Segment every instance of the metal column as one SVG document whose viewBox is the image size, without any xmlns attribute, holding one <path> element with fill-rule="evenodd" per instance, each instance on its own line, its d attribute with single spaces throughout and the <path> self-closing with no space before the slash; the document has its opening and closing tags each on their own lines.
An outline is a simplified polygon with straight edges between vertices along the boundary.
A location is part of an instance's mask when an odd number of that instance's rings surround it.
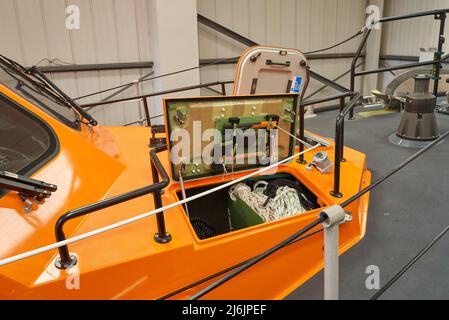
<svg viewBox="0 0 449 320">
<path fill-rule="evenodd" d="M 324 228 L 324 300 L 339 300 L 339 258 L 338 254 L 339 242 L 339 224 L 345 220 L 345 212 L 342 207 L 335 205 L 319 213 L 326 218 L 322 224 Z"/>
</svg>

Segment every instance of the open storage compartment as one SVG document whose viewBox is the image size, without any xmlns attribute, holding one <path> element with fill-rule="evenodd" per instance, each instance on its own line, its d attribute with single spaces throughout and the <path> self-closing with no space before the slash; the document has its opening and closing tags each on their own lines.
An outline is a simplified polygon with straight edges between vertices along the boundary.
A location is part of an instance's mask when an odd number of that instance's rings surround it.
<svg viewBox="0 0 449 320">
<path fill-rule="evenodd" d="M 201 198 L 191 201 L 184 207 L 186 214 L 188 213 L 189 219 L 196 234 L 199 239 L 205 239 L 265 223 L 269 223 L 273 221 L 266 221 L 252 208 L 248 205 L 240 197 L 231 198 L 230 193 L 231 187 L 225 188 Z M 299 196 L 303 197 L 303 203 L 307 201 L 307 206 L 304 211 L 293 214 L 290 216 L 296 216 L 321 207 L 321 203 L 315 194 L 309 190 L 294 177 L 287 173 L 280 173 L 272 175 L 262 176 L 249 179 L 243 182 L 250 188 L 253 189 L 254 185 L 263 181 L 273 185 L 284 184 L 297 190 Z M 220 185 L 216 184 L 193 188 L 186 190 L 186 196 L 191 197 L 211 189 Z M 180 190 L 177 194 L 178 198 L 182 200 L 182 193 Z M 281 217 L 274 221 L 284 218 Z"/>
<path fill-rule="evenodd" d="M 288 158 L 293 155 L 295 143 L 294 137 L 298 114 L 297 109 L 299 96 L 295 94 L 178 98 L 165 99 L 165 119 L 168 130 L 172 179 L 180 182 L 181 190 L 178 194 L 179 199 L 188 198 L 214 188 L 212 176 L 226 176 L 232 173 L 265 167 Z M 184 208 L 199 239 L 205 239 L 230 232 L 304 213 L 319 207 L 317 197 L 292 176 L 286 173 L 281 173 L 274 175 L 260 176 L 218 191 L 188 203 Z M 196 180 L 202 181 L 192 189 L 185 188 L 185 181 Z"/>
</svg>

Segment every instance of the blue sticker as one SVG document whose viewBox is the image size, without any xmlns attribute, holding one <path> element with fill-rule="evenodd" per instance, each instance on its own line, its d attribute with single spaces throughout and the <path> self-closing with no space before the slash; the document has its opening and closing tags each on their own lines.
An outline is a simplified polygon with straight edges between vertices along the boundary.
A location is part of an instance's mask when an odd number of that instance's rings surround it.
<svg viewBox="0 0 449 320">
<path fill-rule="evenodd" d="M 301 92 L 302 84 L 302 77 L 300 76 L 295 76 L 293 80 L 293 84 L 290 92 L 293 93 L 299 93 Z"/>
</svg>

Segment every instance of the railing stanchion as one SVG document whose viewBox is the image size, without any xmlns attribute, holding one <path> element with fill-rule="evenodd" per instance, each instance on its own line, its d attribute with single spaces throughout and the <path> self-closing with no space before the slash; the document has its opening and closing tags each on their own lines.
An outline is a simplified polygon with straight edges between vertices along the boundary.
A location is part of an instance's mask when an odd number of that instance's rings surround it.
<svg viewBox="0 0 449 320">
<path fill-rule="evenodd" d="M 59 253 L 59 257 L 57 258 L 55 262 L 55 266 L 59 269 L 68 269 L 76 265 L 78 261 L 77 257 L 74 255 L 70 254 L 69 250 L 67 246 L 63 246 L 58 248 Z M 61 229 L 62 235 L 62 237 L 65 238 L 65 236 L 62 230 Z"/>
<path fill-rule="evenodd" d="M 342 159 L 341 152 L 343 148 L 342 145 L 341 137 L 342 139 L 342 130 L 341 122 L 342 124 L 341 117 L 341 112 L 340 114 L 337 118 L 336 124 L 335 139 L 335 143 L 334 150 L 335 154 L 334 175 L 334 188 L 332 192 L 331 191 L 331 195 L 337 198 L 341 198 L 343 196 L 340 191 L 340 181 L 341 159 Z"/>
<path fill-rule="evenodd" d="M 351 97 L 349 104 L 344 107 L 337 117 L 336 123 L 335 134 L 335 143 L 334 147 L 335 153 L 334 176 L 334 188 L 332 192 L 331 190 L 331 195 L 340 199 L 343 195 L 340 191 L 341 162 L 343 162 L 344 134 L 344 121 L 349 112 L 353 110 L 354 107 L 361 97 L 361 93 L 354 93 Z"/>
<path fill-rule="evenodd" d="M 170 182 L 170 178 L 157 156 L 157 153 L 168 150 L 166 145 L 160 145 L 150 151 L 150 160 L 153 176 L 157 176 L 151 185 L 116 196 L 106 199 L 97 202 L 68 212 L 59 217 L 55 225 L 55 231 L 56 241 L 58 242 L 66 240 L 64 229 L 64 225 L 70 220 L 81 217 L 93 212 L 114 206 L 118 204 L 150 194 L 155 194 L 155 205 L 161 207 L 162 204 L 161 195 L 162 190 L 168 186 Z M 68 248 L 68 245 L 65 245 L 58 247 L 59 256 L 54 264 L 60 269 L 67 269 L 76 265 L 77 259 L 75 255 L 71 255 Z M 162 215 L 162 219 L 158 219 L 158 230 L 162 230 L 159 234 L 167 235 L 165 228 L 165 222 Z M 159 180 L 159 173 L 162 177 L 162 181 Z M 159 228 L 159 222 L 161 222 L 161 228 Z M 164 240 L 168 240 L 166 236 Z"/>
<path fill-rule="evenodd" d="M 340 146 L 341 162 L 345 162 L 346 161 L 344 157 L 344 119 L 342 122 L 340 133 L 341 137 L 340 138 L 341 143 Z M 340 112 L 342 112 L 345 106 L 345 98 L 343 97 L 341 98 L 340 99 Z"/>
<path fill-rule="evenodd" d="M 157 225 L 158 231 L 154 236 L 154 240 L 159 243 L 169 243 L 172 239 L 171 235 L 166 231 L 164 212 L 163 211 L 156 214 Z M 162 190 L 157 190 L 153 193 L 154 205 L 155 209 L 162 208 L 163 204 L 162 203 Z M 153 161 L 151 161 L 151 172 L 152 170 L 153 183 L 159 183 L 159 173 Z"/>
<path fill-rule="evenodd" d="M 443 45 L 445 41 L 445 35 L 444 37 L 445 27 L 446 17 L 446 13 L 441 13 L 435 17 L 440 20 L 440 25 L 437 51 L 435 55 L 435 61 L 436 59 L 439 63 L 442 57 L 443 52 Z M 438 97 L 438 89 L 440 77 L 441 64 L 440 63 L 433 65 L 435 66 L 434 67 L 434 95 Z"/>
<path fill-rule="evenodd" d="M 145 126 L 150 127 L 151 125 L 151 119 L 149 109 L 148 102 L 146 97 L 143 97 L 142 100 L 144 108 L 145 115 L 146 117 L 146 121 L 145 121 L 147 125 Z"/>
<path fill-rule="evenodd" d="M 304 121 L 305 116 L 304 113 L 305 107 L 301 105 L 299 99 L 298 100 L 298 105 L 297 109 L 299 114 L 299 128 L 298 137 L 300 141 L 299 144 L 299 150 L 300 154 L 298 160 L 296 161 L 300 164 L 307 164 L 307 161 L 305 161 L 304 156 L 304 144 L 303 142 L 305 138 L 304 130 L 305 120 Z"/>
<path fill-rule="evenodd" d="M 225 83 L 221 83 L 222 95 L 225 96 L 226 96 L 226 84 Z"/>
<path fill-rule="evenodd" d="M 351 68 L 350 87 L 350 91 L 353 92 L 355 91 L 355 84 L 356 70 L 356 66 L 357 62 L 361 55 L 363 49 L 371 33 L 371 28 L 369 27 L 365 29 L 362 40 L 361 41 L 354 57 L 351 64 Z M 350 121 L 354 119 L 354 115 L 353 110 L 350 110 L 349 117 Z"/>
</svg>

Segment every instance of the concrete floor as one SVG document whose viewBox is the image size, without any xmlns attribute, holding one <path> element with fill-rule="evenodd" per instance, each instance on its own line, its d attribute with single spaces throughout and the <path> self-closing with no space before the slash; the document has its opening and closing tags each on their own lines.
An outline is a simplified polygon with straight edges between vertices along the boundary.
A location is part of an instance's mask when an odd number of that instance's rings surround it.
<svg viewBox="0 0 449 320">
<path fill-rule="evenodd" d="M 340 299 L 368 299 L 375 294 L 375 290 L 368 290 L 365 285 L 368 276 L 365 272 L 367 266 L 374 265 L 379 266 L 381 287 L 385 283 L 414 257 L 435 236 L 449 224 L 449 198 L 445 192 L 449 192 L 449 156 L 449 139 L 436 146 L 414 161 L 372 191 L 368 215 L 367 234 L 360 242 L 340 258 Z M 394 146 L 388 142 L 388 136 L 399 126 L 400 114 L 391 114 L 358 119 L 353 121 L 346 121 L 345 130 L 345 144 L 367 154 L 369 169 L 373 171 L 373 181 L 417 151 Z M 449 299 L 449 234 L 447 234 L 383 295 L 381 299 Z M 337 112 L 325 112 L 314 118 L 306 120 L 306 129 L 324 136 L 333 138 Z M 293 292 L 287 299 L 323 299 L 323 272 L 320 272 L 305 284 Z M 449 116 L 437 115 L 440 132 L 449 131 Z"/>
</svg>

